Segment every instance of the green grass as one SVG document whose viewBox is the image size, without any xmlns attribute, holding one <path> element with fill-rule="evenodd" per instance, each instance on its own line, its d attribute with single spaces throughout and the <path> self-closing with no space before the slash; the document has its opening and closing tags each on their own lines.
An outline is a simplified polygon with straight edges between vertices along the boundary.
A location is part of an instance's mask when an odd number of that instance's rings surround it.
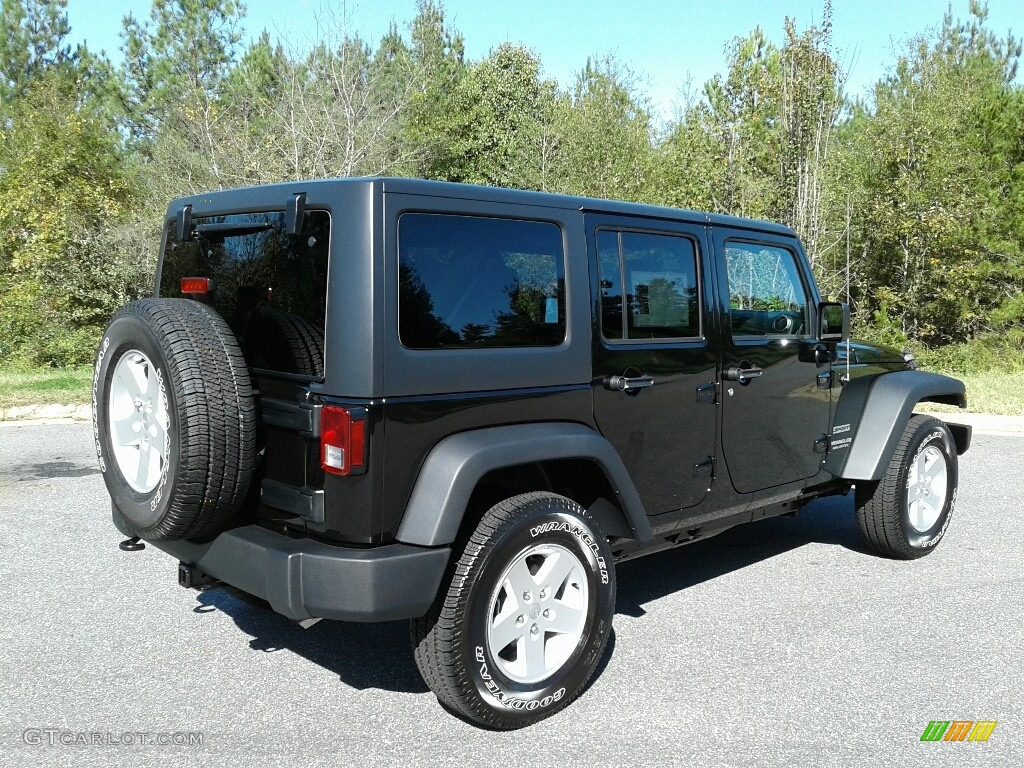
<svg viewBox="0 0 1024 768">
<path fill-rule="evenodd" d="M 60 369 L 0 369 L 0 408 L 37 404 L 79 404 L 91 402 L 92 366 L 80 366 L 79 367 Z"/>
<path fill-rule="evenodd" d="M 81 366 L 67 369 L 24 369 L 0 370 L 0 408 L 34 404 L 79 404 L 91 402 L 92 366 Z M 1024 415 L 1024 372 L 1008 373 L 997 371 L 988 371 L 979 373 L 951 374 L 965 382 L 968 396 L 968 411 L 1004 415 Z M 927 404 L 927 410 L 957 411 L 952 407 Z"/>
<path fill-rule="evenodd" d="M 966 386 L 968 405 L 968 412 L 1004 415 L 1024 415 L 1024 372 L 1008 373 L 997 371 L 986 371 L 977 373 L 948 374 L 963 381 Z M 945 406 L 929 403 L 921 406 L 922 409 L 943 412 L 954 412 L 960 410 L 951 406 Z"/>
</svg>

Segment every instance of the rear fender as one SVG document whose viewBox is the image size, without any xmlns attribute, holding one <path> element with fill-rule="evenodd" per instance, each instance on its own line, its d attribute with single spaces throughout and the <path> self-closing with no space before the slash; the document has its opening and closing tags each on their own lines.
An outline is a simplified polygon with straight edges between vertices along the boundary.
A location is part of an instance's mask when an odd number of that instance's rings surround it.
<svg viewBox="0 0 1024 768">
<path fill-rule="evenodd" d="M 542 423 L 486 428 L 452 435 L 439 442 L 424 461 L 396 537 L 398 542 L 423 546 L 439 546 L 454 543 L 471 496 L 479 480 L 488 472 L 518 465 L 560 459 L 589 458 L 601 468 L 617 495 L 616 500 L 637 540 L 645 544 L 652 539 L 651 529 L 638 494 L 620 457 L 608 441 L 594 430 L 576 423 Z"/>
</svg>

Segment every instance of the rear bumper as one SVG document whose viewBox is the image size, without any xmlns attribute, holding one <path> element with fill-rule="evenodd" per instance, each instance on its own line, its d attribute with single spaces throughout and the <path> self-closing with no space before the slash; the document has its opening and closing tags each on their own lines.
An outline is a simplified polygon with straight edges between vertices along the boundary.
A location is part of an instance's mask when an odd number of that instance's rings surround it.
<svg viewBox="0 0 1024 768">
<path fill-rule="evenodd" d="M 326 618 L 348 621 L 375 622 L 419 617 L 427 612 L 439 588 L 450 554 L 450 548 L 428 548 L 396 544 L 367 549 L 354 549 L 330 545 L 309 539 L 293 539 L 258 526 L 250 525 L 226 531 L 210 542 L 162 541 L 147 543 L 217 579 L 268 601 L 275 611 L 291 619 Z M 113 514 L 115 526 L 128 537 L 135 535 L 115 507 Z"/>
</svg>

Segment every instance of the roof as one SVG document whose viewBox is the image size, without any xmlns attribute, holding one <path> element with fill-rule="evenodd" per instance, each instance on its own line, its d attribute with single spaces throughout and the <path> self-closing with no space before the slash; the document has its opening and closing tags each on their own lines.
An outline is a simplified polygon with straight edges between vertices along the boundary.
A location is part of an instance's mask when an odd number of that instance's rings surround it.
<svg viewBox="0 0 1024 768">
<path fill-rule="evenodd" d="M 615 215 L 639 216 L 658 219 L 748 228 L 794 236 L 795 232 L 790 228 L 777 223 L 720 214 L 604 199 L 565 195 L 546 192 L 509 189 L 478 185 L 399 177 L 351 177 L 281 183 L 234 189 L 180 198 L 172 201 L 168 209 L 170 214 L 184 205 L 193 205 L 197 215 L 203 215 L 203 209 L 222 207 L 225 197 L 234 198 L 241 196 L 264 208 L 271 201 L 283 200 L 290 194 L 323 186 L 367 184 L 380 184 L 384 192 L 462 199 L 573 210 Z"/>
</svg>

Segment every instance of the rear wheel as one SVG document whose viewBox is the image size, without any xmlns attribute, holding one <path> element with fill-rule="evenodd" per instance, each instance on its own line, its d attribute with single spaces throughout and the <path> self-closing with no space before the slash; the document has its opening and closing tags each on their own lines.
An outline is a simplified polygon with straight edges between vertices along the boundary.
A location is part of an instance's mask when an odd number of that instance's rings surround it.
<svg viewBox="0 0 1024 768">
<path fill-rule="evenodd" d="M 865 540 L 872 549 L 887 556 L 904 559 L 914 559 L 930 553 L 942 539 L 950 521 L 957 493 L 958 467 L 956 447 L 948 428 L 938 419 L 915 414 L 909 420 L 881 482 L 858 484 L 856 492 L 857 521 Z"/>
<path fill-rule="evenodd" d="M 185 299 L 151 299 L 131 303 L 118 312 L 107 327 L 97 356 L 93 386 L 94 439 L 104 480 L 115 505 L 138 536 L 153 540 L 208 538 L 224 529 L 237 515 L 245 499 L 256 460 L 255 405 L 248 371 L 236 339 L 222 318 L 203 304 Z"/>
<path fill-rule="evenodd" d="M 450 586 L 426 616 L 411 622 L 415 659 L 423 677 L 442 703 L 481 725 L 498 729 L 513 729 L 532 724 L 566 707 L 582 691 L 600 660 L 610 632 L 615 600 L 615 582 L 610 550 L 594 523 L 576 502 L 551 493 L 529 493 L 509 498 L 492 507 L 478 524 L 452 574 Z"/>
</svg>

